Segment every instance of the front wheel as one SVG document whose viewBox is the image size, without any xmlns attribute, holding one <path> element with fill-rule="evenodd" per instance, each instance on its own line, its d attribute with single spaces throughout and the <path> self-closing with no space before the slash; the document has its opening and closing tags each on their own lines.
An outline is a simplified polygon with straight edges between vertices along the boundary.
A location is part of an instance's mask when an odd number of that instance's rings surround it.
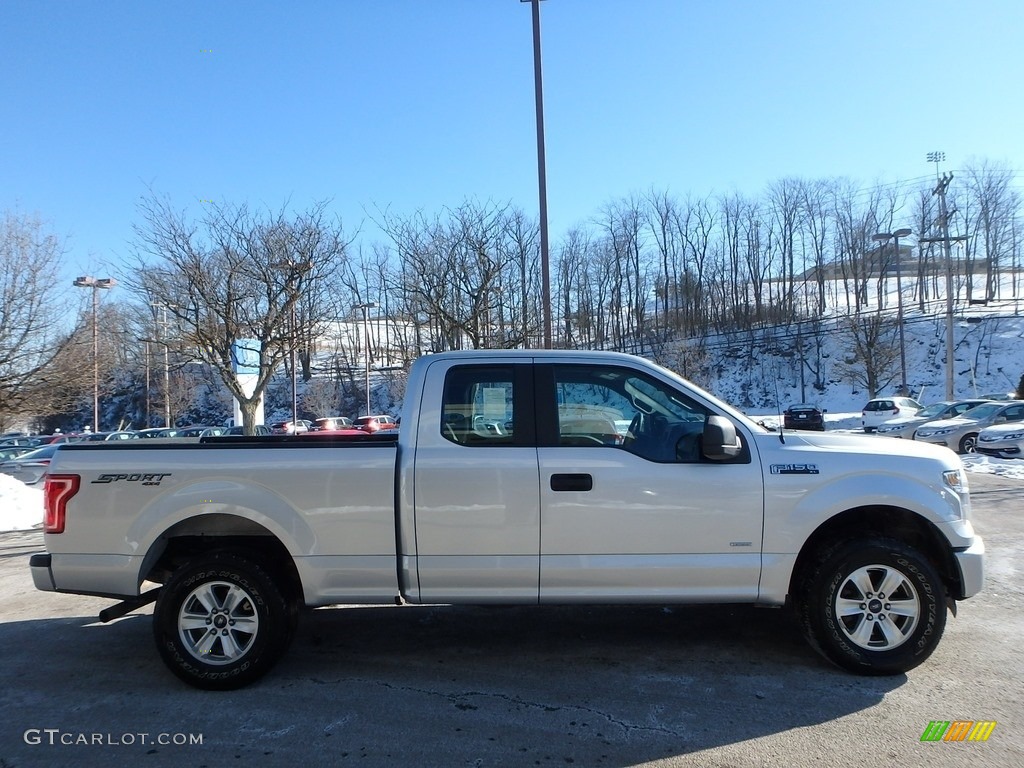
<svg viewBox="0 0 1024 768">
<path fill-rule="evenodd" d="M 227 690 L 241 687 L 258 679 L 270 669 L 284 651 L 290 637 L 291 619 L 283 593 L 268 573 L 256 563 L 232 553 L 220 552 L 211 554 L 177 570 L 162 589 L 154 611 L 153 624 L 155 640 L 161 657 L 174 674 L 192 686 L 210 690 Z"/>
<path fill-rule="evenodd" d="M 962 454 L 967 454 L 976 453 L 977 439 L 977 434 L 967 434 L 961 440 L 959 446 L 959 452 Z"/>
<path fill-rule="evenodd" d="M 832 662 L 850 671 L 867 675 L 888 675 L 906 672 L 924 662 L 935 649 L 944 630 L 946 616 L 945 591 L 938 573 L 928 560 L 913 548 L 892 539 L 872 538 L 840 545 L 826 554 L 805 580 L 802 590 L 800 612 L 804 633 L 811 645 Z"/>
</svg>

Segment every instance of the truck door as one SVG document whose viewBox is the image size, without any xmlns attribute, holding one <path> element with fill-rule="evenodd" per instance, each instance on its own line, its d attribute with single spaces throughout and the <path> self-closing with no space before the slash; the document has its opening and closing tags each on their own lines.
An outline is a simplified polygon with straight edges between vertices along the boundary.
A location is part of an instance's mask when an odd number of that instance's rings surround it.
<svg viewBox="0 0 1024 768">
<path fill-rule="evenodd" d="M 444 375 L 443 393 L 430 399 L 439 405 L 422 412 L 417 439 L 414 471 L 416 568 L 420 602 L 537 602 L 539 593 L 539 541 L 540 507 L 539 479 L 534 419 L 531 359 L 517 365 L 452 365 Z"/>
<path fill-rule="evenodd" d="M 701 457 L 700 440 L 709 409 L 673 385 L 627 367 L 580 364 L 536 367 L 541 491 L 541 602 L 593 601 L 752 600 L 757 597 L 760 572 L 763 517 L 763 486 L 760 465 L 748 443 L 741 456 L 726 462 L 712 462 Z"/>
</svg>

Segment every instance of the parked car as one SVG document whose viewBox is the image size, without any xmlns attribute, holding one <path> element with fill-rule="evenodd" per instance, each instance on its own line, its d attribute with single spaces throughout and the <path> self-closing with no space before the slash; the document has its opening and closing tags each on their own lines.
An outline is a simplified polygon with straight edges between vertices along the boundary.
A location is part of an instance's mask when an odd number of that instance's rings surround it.
<svg viewBox="0 0 1024 768">
<path fill-rule="evenodd" d="M 293 424 L 292 420 L 277 422 L 270 425 L 273 434 L 302 434 L 310 431 L 312 426 L 312 422 L 303 419 L 299 419 Z"/>
<path fill-rule="evenodd" d="M 6 437 L 0 440 L 0 447 L 10 447 L 23 446 L 34 447 L 40 444 L 40 439 L 36 436 L 28 436 L 21 435 Z"/>
<path fill-rule="evenodd" d="M 975 453 L 979 432 L 988 427 L 1009 422 L 1024 422 L 1024 402 L 1013 401 L 1009 402 L 990 402 L 977 406 L 957 418 L 935 421 L 920 427 L 915 432 L 914 439 L 951 448 L 962 454 Z"/>
<path fill-rule="evenodd" d="M 137 432 L 128 430 L 116 430 L 107 432 L 83 433 L 78 440 L 83 441 L 89 441 L 93 442 L 104 441 L 132 440 L 140 438 Z"/>
<path fill-rule="evenodd" d="M 872 432 L 885 421 L 900 416 L 914 415 L 925 407 L 917 401 L 907 397 L 872 398 L 864 407 L 862 411 L 862 426 L 865 432 Z"/>
<path fill-rule="evenodd" d="M 62 444 L 52 444 L 39 447 L 10 460 L 0 463 L 0 473 L 9 475 L 23 482 L 29 486 L 41 486 L 51 460 Z"/>
<path fill-rule="evenodd" d="M 968 399 L 957 401 L 942 401 L 930 404 L 920 411 L 913 415 L 899 417 L 885 421 L 877 427 L 877 434 L 882 435 L 908 439 L 912 439 L 917 428 L 928 422 L 943 419 L 955 418 L 975 407 L 990 401 L 983 399 Z"/>
<path fill-rule="evenodd" d="M 323 417 L 315 420 L 313 429 L 319 431 L 324 431 L 346 429 L 352 429 L 354 426 L 352 419 L 341 416 L 335 416 L 333 417 Z"/>
<path fill-rule="evenodd" d="M 1005 459 L 1024 458 L 1024 423 L 1018 422 L 1009 422 L 988 427 L 982 430 L 979 434 L 976 446 L 976 451 L 981 454 Z"/>
<path fill-rule="evenodd" d="M 784 429 L 799 429 L 825 431 L 824 414 L 828 411 L 812 404 L 800 403 L 789 406 L 783 413 Z"/>
<path fill-rule="evenodd" d="M 398 430 L 398 425 L 392 417 L 385 415 L 376 415 L 372 416 L 363 416 L 356 419 L 354 427 L 371 433 L 383 430 Z"/>
<path fill-rule="evenodd" d="M 217 436 L 225 433 L 225 427 L 216 427 L 204 425 L 190 425 L 190 426 L 178 429 L 175 437 L 198 438 L 212 436 Z"/>
<path fill-rule="evenodd" d="M 1 462 L 10 460 L 37 449 L 33 446 L 17 445 L 10 445 L 8 446 L 0 446 L 0 462 Z"/>
<path fill-rule="evenodd" d="M 1008 393 L 1002 392 L 991 393 L 983 394 L 979 397 L 989 401 L 1008 401 L 1016 399 L 1013 392 Z"/>
<path fill-rule="evenodd" d="M 260 436 L 270 435 L 274 433 L 271 428 L 265 425 L 262 424 L 258 425 L 254 425 L 254 436 Z M 240 436 L 244 435 L 244 427 L 241 425 L 236 425 L 228 428 L 223 434 L 227 436 Z"/>
</svg>

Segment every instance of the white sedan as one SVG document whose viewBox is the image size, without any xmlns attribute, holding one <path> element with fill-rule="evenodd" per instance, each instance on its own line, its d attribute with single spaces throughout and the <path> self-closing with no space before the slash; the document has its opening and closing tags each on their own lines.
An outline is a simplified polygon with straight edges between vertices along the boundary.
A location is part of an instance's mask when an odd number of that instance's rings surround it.
<svg viewBox="0 0 1024 768">
<path fill-rule="evenodd" d="M 1016 422 L 995 425 L 986 428 L 979 433 L 976 445 L 976 451 L 981 454 L 1001 458 L 1024 458 L 1024 423 Z"/>
</svg>

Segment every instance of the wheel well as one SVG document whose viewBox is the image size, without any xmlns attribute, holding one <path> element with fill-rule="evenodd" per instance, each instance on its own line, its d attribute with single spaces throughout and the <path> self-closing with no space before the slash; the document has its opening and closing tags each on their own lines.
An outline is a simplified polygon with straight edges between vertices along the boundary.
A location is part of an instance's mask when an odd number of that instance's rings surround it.
<svg viewBox="0 0 1024 768">
<path fill-rule="evenodd" d="M 162 534 L 150 549 L 140 571 L 141 579 L 163 584 L 176 569 L 199 556 L 215 551 L 230 551 L 255 562 L 279 579 L 286 596 L 290 601 L 304 600 L 301 581 L 292 556 L 282 542 L 267 529 L 252 520 L 231 515 L 213 514 L 188 519 L 173 526 Z"/>
<path fill-rule="evenodd" d="M 930 561 L 940 574 L 949 594 L 960 594 L 959 572 L 948 544 L 933 524 L 911 511 L 897 507 L 878 505 L 848 510 L 822 523 L 807 540 L 799 553 L 791 578 L 789 589 L 790 598 L 798 594 L 808 572 L 819 564 L 836 545 L 867 535 L 880 535 L 902 541 L 918 550 Z"/>
</svg>

